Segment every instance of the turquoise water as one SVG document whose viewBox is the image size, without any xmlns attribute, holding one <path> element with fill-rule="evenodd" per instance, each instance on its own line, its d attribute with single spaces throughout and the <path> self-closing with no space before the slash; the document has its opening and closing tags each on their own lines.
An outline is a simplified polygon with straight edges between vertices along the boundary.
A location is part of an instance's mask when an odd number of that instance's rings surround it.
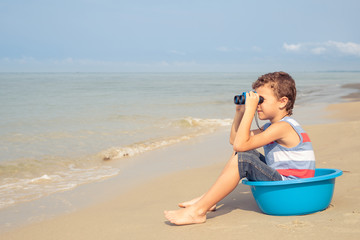
<svg viewBox="0 0 360 240">
<path fill-rule="evenodd" d="M 234 111 L 233 96 L 252 89 L 251 84 L 262 73 L 40 73 L 0 73 L 0 209 L 19 202 L 35 199 L 55 192 L 74 188 L 79 185 L 121 174 L 118 168 L 106 164 L 107 160 L 117 161 L 204 135 L 215 131 L 220 128 L 230 128 Z M 296 73 L 292 74 L 297 83 L 298 95 L 296 105 L 307 106 L 316 103 L 333 103 L 341 101 L 340 96 L 349 94 L 353 90 L 341 88 L 344 83 L 360 83 L 360 73 Z"/>
</svg>

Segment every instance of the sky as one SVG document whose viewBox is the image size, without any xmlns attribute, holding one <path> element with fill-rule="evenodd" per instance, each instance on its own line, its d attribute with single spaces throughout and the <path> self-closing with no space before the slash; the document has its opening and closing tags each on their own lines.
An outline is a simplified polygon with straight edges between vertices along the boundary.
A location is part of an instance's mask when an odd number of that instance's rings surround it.
<svg viewBox="0 0 360 240">
<path fill-rule="evenodd" d="M 243 72 L 266 71 L 360 71 L 360 1 L 354 0 L 147 0 L 0 0 L 0 72 Z"/>
</svg>

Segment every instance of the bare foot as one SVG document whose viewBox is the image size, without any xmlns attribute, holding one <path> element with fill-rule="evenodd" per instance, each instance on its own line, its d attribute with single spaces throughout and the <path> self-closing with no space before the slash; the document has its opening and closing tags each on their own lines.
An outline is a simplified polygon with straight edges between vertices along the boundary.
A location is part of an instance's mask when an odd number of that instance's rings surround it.
<svg viewBox="0 0 360 240">
<path fill-rule="evenodd" d="M 189 201 L 183 202 L 178 204 L 179 207 L 184 208 L 190 207 L 192 205 L 199 201 L 202 197 L 202 196 L 195 198 Z M 211 207 L 208 211 L 215 211 L 216 209 L 216 203 L 215 205 Z"/>
<path fill-rule="evenodd" d="M 165 217 L 172 223 L 178 225 L 196 224 L 200 223 L 204 223 L 206 220 L 206 213 L 203 214 L 196 210 L 195 207 L 191 206 L 186 208 L 185 208 L 174 211 L 164 211 Z"/>
</svg>

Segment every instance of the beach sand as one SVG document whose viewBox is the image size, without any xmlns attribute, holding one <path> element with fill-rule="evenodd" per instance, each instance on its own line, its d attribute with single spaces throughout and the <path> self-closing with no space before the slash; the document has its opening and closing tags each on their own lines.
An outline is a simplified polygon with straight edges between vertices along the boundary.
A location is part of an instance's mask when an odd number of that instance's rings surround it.
<svg viewBox="0 0 360 240">
<path fill-rule="evenodd" d="M 338 121 L 333 123 L 305 126 L 314 146 L 318 168 L 337 168 L 343 170 L 344 174 L 336 180 L 334 195 L 330 207 L 324 211 L 304 216 L 271 216 L 263 214 L 256 205 L 248 186 L 240 184 L 236 190 L 218 204 L 218 210 L 208 214 L 208 218 L 205 224 L 182 226 L 174 226 L 165 220 L 162 211 L 176 209 L 178 202 L 189 200 L 200 195 L 208 189 L 217 177 L 231 154 L 231 147 L 218 151 L 224 146 L 214 141 L 182 144 L 173 149 L 169 160 L 176 162 L 191 158 L 195 161 L 200 157 L 209 158 L 209 162 L 214 162 L 210 166 L 188 169 L 154 178 L 129 189 L 125 192 L 111 195 L 95 204 L 78 210 L 49 219 L 13 229 L 0 235 L 0 239 L 88 239 L 201 239 L 237 239 L 250 238 L 254 240 L 261 239 L 340 239 L 358 239 L 360 235 L 360 166 L 359 162 L 360 150 L 360 102 L 352 102 L 330 105 L 327 109 L 328 117 Z M 215 158 L 223 158 L 222 162 L 211 161 Z M 161 152 L 159 156 L 169 154 L 166 150 Z M 195 152 L 199 153 L 195 156 L 191 156 Z"/>
</svg>

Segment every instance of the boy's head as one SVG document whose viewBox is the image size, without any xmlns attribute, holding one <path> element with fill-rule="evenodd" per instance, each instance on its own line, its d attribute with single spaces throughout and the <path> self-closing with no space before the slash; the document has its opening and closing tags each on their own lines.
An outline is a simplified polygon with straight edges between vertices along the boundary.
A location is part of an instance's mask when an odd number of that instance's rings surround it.
<svg viewBox="0 0 360 240">
<path fill-rule="evenodd" d="M 288 114 L 288 115 L 292 115 L 292 109 L 293 109 L 296 97 L 296 89 L 295 82 L 291 76 L 287 73 L 283 72 L 273 72 L 275 73 L 270 73 L 260 76 L 252 85 L 253 89 L 255 89 L 263 86 L 267 86 L 271 88 L 278 99 L 285 97 L 289 100 L 288 101 L 285 107 Z"/>
</svg>

